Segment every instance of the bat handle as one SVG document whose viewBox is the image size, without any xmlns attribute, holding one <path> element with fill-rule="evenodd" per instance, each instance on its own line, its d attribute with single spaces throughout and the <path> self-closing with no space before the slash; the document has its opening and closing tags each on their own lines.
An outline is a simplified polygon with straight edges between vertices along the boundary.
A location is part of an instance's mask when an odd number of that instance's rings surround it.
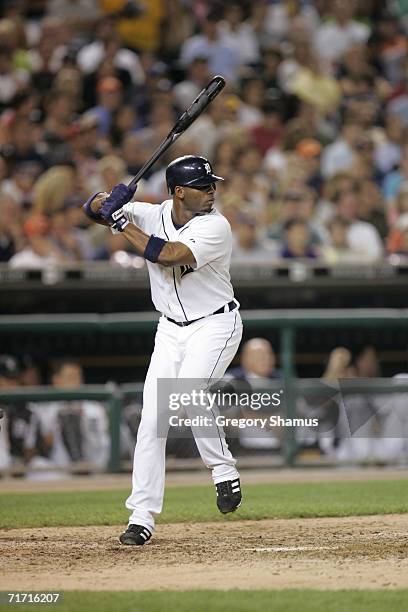
<svg viewBox="0 0 408 612">
<path fill-rule="evenodd" d="M 136 191 L 138 182 L 139 182 L 140 178 L 138 175 L 137 175 L 129 182 L 128 187 L 129 189 L 132 193 L 133 196 Z"/>
</svg>

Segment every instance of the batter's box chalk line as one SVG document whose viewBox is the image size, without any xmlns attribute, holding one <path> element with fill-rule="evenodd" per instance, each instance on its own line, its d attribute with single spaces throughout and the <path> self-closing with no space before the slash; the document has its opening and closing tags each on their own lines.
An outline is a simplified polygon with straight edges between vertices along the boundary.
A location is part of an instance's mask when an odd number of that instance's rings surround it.
<svg viewBox="0 0 408 612">
<path fill-rule="evenodd" d="M 337 546 L 274 546 L 270 547 L 264 547 L 248 548 L 244 550 L 255 552 L 262 552 L 260 553 L 269 552 L 290 552 L 307 551 L 330 550 L 334 550 L 338 548 Z"/>
</svg>

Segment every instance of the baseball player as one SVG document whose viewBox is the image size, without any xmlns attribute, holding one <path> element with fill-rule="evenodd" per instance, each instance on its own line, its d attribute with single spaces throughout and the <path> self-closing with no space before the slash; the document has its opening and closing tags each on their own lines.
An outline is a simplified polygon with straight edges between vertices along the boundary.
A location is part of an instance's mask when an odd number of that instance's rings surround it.
<svg viewBox="0 0 408 612">
<path fill-rule="evenodd" d="M 216 184 L 223 177 L 216 176 L 208 160 L 200 156 L 189 155 L 175 159 L 167 168 L 166 177 L 167 187 L 172 197 L 159 205 L 130 201 L 134 195 L 122 184 L 114 188 L 110 195 L 101 193 L 91 197 L 84 206 L 85 213 L 95 221 L 110 225 L 114 232 L 122 232 L 140 255 L 146 259 L 150 278 L 152 299 L 156 309 L 161 313 L 155 337 L 155 344 L 144 386 L 142 415 L 135 451 L 131 493 L 126 502 L 126 507 L 132 511 L 127 530 L 120 535 L 120 543 L 128 545 L 143 545 L 151 538 L 155 524 L 155 515 L 161 513 L 164 493 L 166 436 L 159 437 L 157 427 L 158 412 L 157 389 L 159 379 L 218 379 L 223 376 L 238 348 L 242 335 L 242 323 L 230 280 L 229 272 L 232 244 L 231 228 L 227 220 L 214 207 Z M 224 433 L 214 418 L 206 436 L 195 435 L 196 443 L 204 464 L 211 469 L 217 495 L 217 506 L 222 513 L 233 512 L 241 503 L 240 480 L 235 461 L 226 443 Z"/>
</svg>

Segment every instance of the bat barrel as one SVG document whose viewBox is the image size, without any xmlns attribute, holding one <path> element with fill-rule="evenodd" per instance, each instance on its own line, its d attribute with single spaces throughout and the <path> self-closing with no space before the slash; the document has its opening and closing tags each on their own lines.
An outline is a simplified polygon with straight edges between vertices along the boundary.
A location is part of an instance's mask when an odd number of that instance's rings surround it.
<svg viewBox="0 0 408 612">
<path fill-rule="evenodd" d="M 216 75 L 212 80 L 207 87 L 205 91 L 207 96 L 212 100 L 215 96 L 219 94 L 220 92 L 224 87 L 226 83 L 224 78 L 222 76 Z"/>
<path fill-rule="evenodd" d="M 129 184 L 127 186 L 135 193 L 138 182 L 157 160 L 182 133 L 188 128 L 225 86 L 225 79 L 221 76 L 217 74 L 211 81 L 200 93 L 191 105 L 180 117 L 166 138 L 148 160 Z"/>
</svg>

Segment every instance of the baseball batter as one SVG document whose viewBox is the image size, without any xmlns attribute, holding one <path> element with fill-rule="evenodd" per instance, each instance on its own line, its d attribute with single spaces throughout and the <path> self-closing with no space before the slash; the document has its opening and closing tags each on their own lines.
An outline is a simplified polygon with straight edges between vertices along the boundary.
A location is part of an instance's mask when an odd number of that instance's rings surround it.
<svg viewBox="0 0 408 612">
<path fill-rule="evenodd" d="M 166 437 L 158 437 L 157 420 L 160 408 L 157 404 L 158 379 L 217 379 L 223 376 L 238 348 L 242 334 L 242 323 L 239 311 L 239 303 L 235 300 L 229 274 L 232 243 L 231 229 L 227 219 L 214 208 L 215 183 L 224 179 L 215 175 L 208 160 L 198 156 L 188 155 L 174 160 L 166 169 L 166 179 L 171 198 L 158 205 L 133 201 L 123 185 L 115 187 L 110 195 L 102 192 L 90 198 L 84 207 L 85 213 L 95 221 L 110 225 L 114 232 L 121 231 L 147 262 L 150 279 L 152 299 L 156 309 L 161 313 L 155 337 L 155 344 L 144 387 L 142 418 L 138 432 L 133 464 L 132 491 L 125 504 L 131 513 L 127 530 L 120 535 L 120 543 L 128 545 L 143 545 L 151 538 L 155 524 L 155 516 L 161 512 L 164 492 Z M 217 495 L 217 506 L 222 513 L 233 512 L 241 503 L 241 488 L 235 461 L 226 443 L 224 433 L 214 420 L 206 436 L 196 436 L 196 443 L 204 464 L 211 469 Z"/>
</svg>

